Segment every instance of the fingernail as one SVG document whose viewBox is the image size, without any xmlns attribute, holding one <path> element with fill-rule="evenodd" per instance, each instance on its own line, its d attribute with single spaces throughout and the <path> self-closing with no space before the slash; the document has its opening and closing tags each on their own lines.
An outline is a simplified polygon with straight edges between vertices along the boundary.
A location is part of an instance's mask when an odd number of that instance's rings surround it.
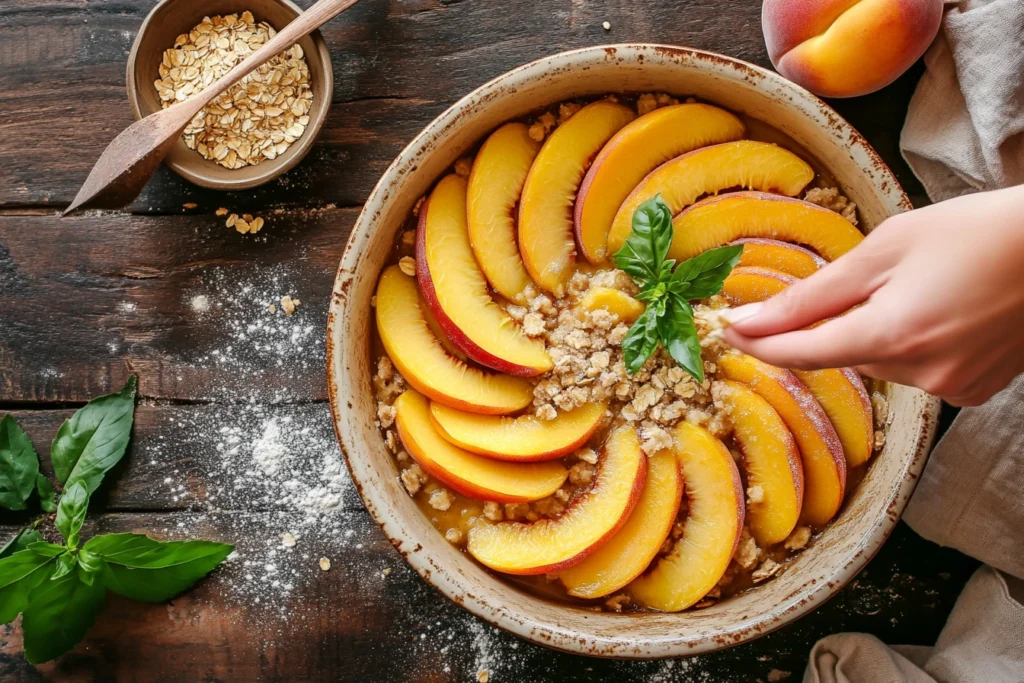
<svg viewBox="0 0 1024 683">
<path fill-rule="evenodd" d="M 754 303 L 734 308 L 726 309 L 722 314 L 725 319 L 730 325 L 734 325 L 752 318 L 759 314 L 763 307 L 763 303 Z"/>
</svg>

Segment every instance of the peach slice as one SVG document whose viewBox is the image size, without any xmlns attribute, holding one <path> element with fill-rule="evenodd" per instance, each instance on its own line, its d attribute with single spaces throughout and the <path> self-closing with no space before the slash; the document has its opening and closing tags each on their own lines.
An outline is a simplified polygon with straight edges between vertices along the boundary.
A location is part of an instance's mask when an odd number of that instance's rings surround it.
<svg viewBox="0 0 1024 683">
<path fill-rule="evenodd" d="M 834 517 L 842 503 L 846 484 L 846 462 L 838 435 L 821 406 L 803 383 L 790 371 L 775 367 L 744 354 L 727 354 L 720 357 L 718 363 L 719 372 L 726 378 L 748 385 L 777 411 L 793 435 L 799 448 L 804 472 L 804 495 L 801 519 L 805 524 L 821 527 Z"/>
<path fill-rule="evenodd" d="M 544 144 L 530 169 L 522 194 L 519 213 L 519 248 L 528 272 L 539 286 L 557 296 L 563 296 L 565 283 L 572 274 L 575 262 L 573 207 L 580 184 L 589 165 L 605 144 L 616 132 L 635 118 L 633 110 L 623 105 L 602 99 L 584 107 L 554 131 Z"/>
<path fill-rule="evenodd" d="M 629 585 L 628 591 L 647 607 L 668 612 L 680 611 L 696 603 L 716 585 L 725 572 L 736 550 L 744 523 L 744 504 L 740 476 L 732 456 L 726 447 L 706 429 L 683 421 L 676 428 L 677 452 L 685 484 L 688 508 L 683 534 L 669 553 L 656 561 L 651 570 L 641 575 Z"/>
<path fill-rule="evenodd" d="M 777 192 L 790 196 L 798 194 L 814 177 L 814 170 L 796 155 L 786 149 L 769 143 L 746 140 L 738 140 L 696 150 L 667 162 L 650 173 L 629 195 L 618 209 L 608 235 L 608 250 L 612 255 L 624 244 L 631 232 L 633 214 L 640 204 L 660 194 L 675 215 L 703 195 L 716 193 L 734 187 L 738 187 Z"/>
<path fill-rule="evenodd" d="M 746 130 L 744 124 L 732 113 L 707 104 L 691 103 L 663 107 L 642 116 L 619 130 L 604 147 L 585 176 L 576 199 L 574 215 L 576 238 L 584 257 L 592 263 L 600 263 L 606 258 L 608 234 L 617 211 L 633 189 L 656 167 L 674 157 L 704 146 L 740 139 Z"/>
<path fill-rule="evenodd" d="M 734 192 L 700 201 L 684 211 L 673 220 L 674 234 L 668 257 L 680 260 L 691 258 L 708 249 L 720 246 L 742 237 L 762 237 L 797 243 L 811 247 L 828 261 L 832 261 L 859 244 L 865 238 L 861 232 L 839 214 L 802 200 L 758 192 Z"/>
<path fill-rule="evenodd" d="M 431 417 L 435 426 L 445 439 L 462 449 L 495 459 L 522 462 L 551 460 L 573 451 L 583 445 L 603 421 L 606 406 L 602 403 L 589 404 L 561 413 L 552 420 L 542 420 L 532 415 L 526 415 L 514 418 L 474 414 L 453 409 L 440 403 L 433 403 L 431 407 Z"/>
<path fill-rule="evenodd" d="M 469 361 L 468 357 L 460 350 L 448 339 L 436 318 L 434 316 L 429 306 L 420 297 L 420 302 L 423 316 L 431 332 L 447 352 L 461 361 L 465 362 Z"/>
<path fill-rule="evenodd" d="M 649 458 L 646 484 L 637 505 L 622 528 L 606 543 L 580 563 L 561 573 L 559 577 L 570 595 L 583 598 L 596 598 L 611 594 L 626 585 L 644 571 L 657 554 L 674 525 L 683 492 L 683 481 L 678 459 L 673 452 L 665 450 Z"/>
<path fill-rule="evenodd" d="M 759 497 L 756 503 L 748 500 L 746 512 L 751 534 L 763 548 L 785 541 L 799 521 L 803 498 L 803 469 L 796 441 L 777 411 L 764 399 L 747 386 L 730 380 L 723 380 L 721 398 L 727 407 L 734 428 L 733 437 L 744 457 L 743 462 L 747 477 L 748 493 L 757 489 Z"/>
<path fill-rule="evenodd" d="M 477 526 L 469 531 L 467 548 L 470 554 L 487 567 L 504 573 L 527 575 L 559 572 L 581 562 L 610 538 L 625 523 L 643 491 L 647 473 L 647 456 L 641 451 L 636 430 L 624 425 L 609 434 L 594 483 L 589 491 L 577 497 L 560 517 L 531 523 L 509 522 Z"/>
<path fill-rule="evenodd" d="M 521 303 L 523 290 L 532 282 L 520 256 L 516 238 L 515 212 L 526 177 L 541 145 L 529 136 L 527 126 L 522 123 L 508 123 L 499 128 L 487 138 L 474 160 L 468 183 L 468 200 L 467 209 L 470 242 L 480 268 L 494 289 L 507 299 Z"/>
<path fill-rule="evenodd" d="M 568 471 L 558 463 L 552 462 L 523 464 L 496 461 L 463 450 L 446 441 L 432 423 L 428 401 L 423 395 L 413 390 L 408 390 L 395 401 L 397 431 L 405 448 L 416 462 L 430 475 L 461 494 L 472 498 L 507 503 L 527 502 L 547 497 L 558 490 L 568 476 Z"/>
<path fill-rule="evenodd" d="M 733 244 L 744 244 L 744 249 L 738 266 L 745 267 L 758 267 L 771 268 L 791 275 L 798 278 L 806 278 L 827 264 L 820 256 L 800 246 L 776 240 L 757 238 L 745 238 L 734 241 Z"/>
<path fill-rule="evenodd" d="M 542 341 L 526 337 L 512 319 L 494 302 L 470 246 L 466 213 L 467 181 L 453 174 L 441 179 L 421 210 L 416 249 L 416 266 L 418 283 L 424 298 L 448 339 L 471 359 L 490 368 L 513 375 L 533 376 L 551 369 L 553 365 Z"/>
<path fill-rule="evenodd" d="M 873 413 L 869 395 L 859 374 L 852 368 L 841 368 L 810 371 L 793 370 L 794 374 L 806 385 L 825 411 L 836 431 L 842 444 L 848 468 L 856 467 L 866 462 L 873 452 L 874 438 Z"/>
<path fill-rule="evenodd" d="M 764 301 L 779 293 L 784 289 L 798 280 L 798 278 L 774 269 L 758 267 L 736 267 L 725 280 L 723 284 L 722 294 L 734 305 L 740 305 Z"/>
<path fill-rule="evenodd" d="M 589 289 L 580 302 L 581 307 L 589 311 L 594 311 L 600 309 L 605 309 L 622 321 L 631 324 L 643 313 L 645 306 L 640 301 L 617 289 L 606 287 L 595 286 Z"/>
<path fill-rule="evenodd" d="M 414 279 L 402 273 L 398 266 L 392 266 L 383 271 L 376 293 L 376 324 L 388 356 L 411 386 L 435 400 L 455 408 L 478 413 L 497 414 L 512 413 L 528 406 L 533 401 L 533 386 L 525 379 L 495 374 L 472 367 L 446 353 L 440 342 L 431 332 L 425 319 L 423 306 Z"/>
</svg>

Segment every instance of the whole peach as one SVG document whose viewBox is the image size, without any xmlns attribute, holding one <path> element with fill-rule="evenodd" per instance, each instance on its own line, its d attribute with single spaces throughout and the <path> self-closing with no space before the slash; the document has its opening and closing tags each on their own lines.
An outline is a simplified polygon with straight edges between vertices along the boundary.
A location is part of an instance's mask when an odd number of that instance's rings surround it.
<svg viewBox="0 0 1024 683">
<path fill-rule="evenodd" d="M 943 11 L 943 0 L 764 0 L 762 12 L 763 31 L 770 58 L 781 74 L 818 95 L 829 97 L 851 97 L 875 91 L 889 84 L 909 68 L 925 51 L 938 31 Z"/>
</svg>

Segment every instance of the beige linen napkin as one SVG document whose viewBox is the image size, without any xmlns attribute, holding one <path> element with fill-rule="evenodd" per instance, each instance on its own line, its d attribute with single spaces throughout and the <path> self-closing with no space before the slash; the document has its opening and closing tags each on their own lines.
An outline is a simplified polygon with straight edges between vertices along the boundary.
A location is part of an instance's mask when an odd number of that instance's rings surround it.
<svg viewBox="0 0 1024 683">
<path fill-rule="evenodd" d="M 928 540 L 957 549 L 987 563 L 968 582 L 934 647 L 890 646 L 867 634 L 841 633 L 824 638 L 813 647 L 804 683 L 1024 683 L 1024 548 L 1024 379 L 1023 375 L 982 407 L 963 409 L 932 454 L 903 519 Z M 900 143 L 903 154 L 933 201 L 1024 183 L 1024 0 L 964 0 L 949 2 L 940 33 L 925 57 L 926 70 L 911 100 Z"/>
<path fill-rule="evenodd" d="M 926 69 L 910 102 L 900 142 L 903 155 L 933 201 L 940 201 L 971 192 L 997 189 L 1024 183 L 1024 45 L 1024 0 L 949 0 L 940 33 L 925 56 Z"/>
</svg>

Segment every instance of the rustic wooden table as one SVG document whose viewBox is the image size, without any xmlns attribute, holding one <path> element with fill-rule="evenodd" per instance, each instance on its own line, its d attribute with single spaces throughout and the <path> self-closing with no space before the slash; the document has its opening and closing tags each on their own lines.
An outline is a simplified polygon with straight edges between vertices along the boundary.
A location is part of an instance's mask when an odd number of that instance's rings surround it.
<svg viewBox="0 0 1024 683">
<path fill-rule="evenodd" d="M 0 8 L 0 413 L 12 412 L 28 429 L 49 473 L 48 444 L 61 421 L 90 397 L 119 387 L 131 372 L 140 374 L 140 398 L 130 452 L 98 495 L 89 528 L 224 539 L 238 544 L 241 555 L 192 592 L 168 605 L 143 605 L 113 598 L 84 642 L 57 661 L 34 669 L 23 660 L 19 627 L 0 630 L 0 680 L 236 680 L 471 681 L 485 668 L 493 681 L 762 681 L 801 675 L 811 643 L 832 631 L 869 631 L 887 642 L 932 643 L 975 562 L 921 540 L 902 524 L 864 573 L 816 613 L 753 643 L 691 661 L 613 662 L 559 654 L 501 633 L 449 603 L 408 569 L 374 524 L 338 465 L 327 403 L 324 350 L 326 314 L 336 264 L 359 207 L 388 163 L 416 132 L 463 93 L 516 65 L 565 49 L 608 42 L 643 41 L 683 44 L 725 53 L 770 68 L 761 35 L 758 0 L 520 0 L 365 0 L 324 29 L 336 73 L 335 99 L 325 128 L 308 158 L 287 176 L 252 192 L 224 194 L 199 189 L 163 169 L 128 211 L 59 219 L 54 213 L 69 202 L 102 148 L 131 120 L 124 89 L 125 60 L 136 30 L 155 0 L 4 0 Z M 928 200 L 898 154 L 898 135 L 920 67 L 873 96 L 832 103 L 872 142 L 919 205 Z M 239 235 L 213 213 L 221 206 L 265 217 L 266 226 L 258 236 Z M 295 316 L 272 315 L 265 307 L 286 293 L 303 301 Z M 253 473 L 253 455 L 273 459 L 280 468 L 271 476 Z M 26 520 L 3 512 L 0 541 Z M 312 514 L 310 506 L 339 503 L 331 514 Z M 295 533 L 295 549 L 281 547 L 282 532 Z M 330 572 L 319 570 L 319 557 L 332 559 Z"/>
</svg>

